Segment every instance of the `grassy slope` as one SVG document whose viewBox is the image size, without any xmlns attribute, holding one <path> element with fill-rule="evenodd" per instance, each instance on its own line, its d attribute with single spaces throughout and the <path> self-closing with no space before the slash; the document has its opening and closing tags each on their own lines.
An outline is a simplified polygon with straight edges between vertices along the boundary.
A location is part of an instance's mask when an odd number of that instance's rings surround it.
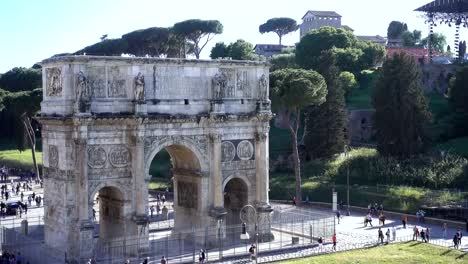
<svg viewBox="0 0 468 264">
<path fill-rule="evenodd" d="M 31 170 L 33 166 L 32 154 L 30 149 L 29 149 L 22 152 L 20 152 L 17 150 L 0 150 L 0 166 L 6 165 L 4 166 L 15 168 L 19 168 L 25 170 Z M 36 158 L 39 165 L 42 166 L 42 152 L 36 151 Z"/>
<path fill-rule="evenodd" d="M 381 264 L 398 264 L 402 263 L 407 264 L 432 263 L 430 264 L 445 263 L 468 263 L 468 256 L 464 253 L 460 251 L 432 245 L 418 242 L 407 242 L 405 243 L 396 244 L 368 249 L 350 251 L 339 253 L 286 261 L 281 263 L 290 264 L 288 263 L 301 264 L 309 263 L 314 264 L 324 263 L 331 264 L 347 264 L 345 263 L 374 264 L 376 263 Z"/>
<path fill-rule="evenodd" d="M 457 201 L 461 199 L 465 193 L 454 193 L 450 192 L 436 193 L 428 189 L 405 186 L 377 186 L 353 185 L 353 175 L 351 175 L 350 204 L 366 208 L 369 202 L 383 203 L 384 207 L 390 210 L 399 211 L 414 211 L 425 203 L 426 198 L 430 197 L 434 203 L 438 203 L 445 204 L 451 201 Z M 344 166 L 346 160 L 344 156 L 340 156 L 335 159 L 329 160 L 321 160 L 304 163 L 302 171 L 303 179 L 302 185 L 304 197 L 308 196 L 310 201 L 332 203 L 332 198 L 331 191 L 334 181 L 330 175 L 336 175 L 341 166 Z M 270 198 L 274 200 L 279 199 L 289 200 L 294 194 L 294 176 L 292 172 L 276 172 L 270 174 Z M 348 158 L 353 159 L 361 157 L 371 157 L 377 155 L 377 151 L 373 149 L 359 148 L 361 149 L 352 149 Z M 338 199 L 345 201 L 346 184 L 334 184 L 335 188 L 338 193 Z"/>
</svg>

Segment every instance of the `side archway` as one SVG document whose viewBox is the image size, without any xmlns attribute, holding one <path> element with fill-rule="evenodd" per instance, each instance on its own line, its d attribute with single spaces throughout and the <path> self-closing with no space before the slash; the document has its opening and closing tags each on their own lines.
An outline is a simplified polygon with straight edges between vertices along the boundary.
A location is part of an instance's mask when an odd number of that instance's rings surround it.
<svg viewBox="0 0 468 264">
<path fill-rule="evenodd" d="M 246 181 L 238 177 L 233 177 L 226 180 L 224 187 L 224 207 L 227 211 L 226 220 L 226 225 L 233 225 L 241 223 L 239 216 L 240 211 L 243 207 L 249 203 L 249 189 Z"/>
</svg>

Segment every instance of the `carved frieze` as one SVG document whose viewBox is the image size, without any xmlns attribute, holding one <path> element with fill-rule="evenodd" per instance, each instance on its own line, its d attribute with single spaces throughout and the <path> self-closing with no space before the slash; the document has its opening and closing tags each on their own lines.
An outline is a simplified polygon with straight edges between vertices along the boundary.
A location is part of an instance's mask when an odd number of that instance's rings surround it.
<svg viewBox="0 0 468 264">
<path fill-rule="evenodd" d="M 207 159 L 208 149 L 209 146 L 208 141 L 208 136 L 204 135 L 179 136 L 172 135 L 174 136 L 157 136 L 149 137 L 145 138 L 144 149 L 145 147 L 145 154 L 146 158 L 150 158 L 146 156 L 148 156 L 153 149 L 159 145 L 164 145 L 169 142 L 172 144 L 177 144 L 184 145 L 184 142 L 188 143 L 198 149 L 205 160 Z"/>
<path fill-rule="evenodd" d="M 224 96 L 227 85 L 228 79 L 226 78 L 228 78 L 225 72 L 220 72 L 215 75 L 212 81 L 213 97 L 215 99 L 220 99 Z"/>
<path fill-rule="evenodd" d="M 225 141 L 221 143 L 221 148 L 222 162 L 228 162 L 232 161 L 235 157 L 236 153 L 236 149 L 233 143 L 229 141 Z"/>
<path fill-rule="evenodd" d="M 126 81 L 125 79 L 120 72 L 120 68 L 116 66 L 114 66 L 109 68 L 108 73 L 108 80 L 107 85 L 108 93 L 108 97 L 112 97 L 125 98 L 126 96 Z"/>
<path fill-rule="evenodd" d="M 251 142 L 247 140 L 244 140 L 240 142 L 237 147 L 237 154 L 240 160 L 249 160 L 252 158 L 253 154 L 254 148 Z"/>
<path fill-rule="evenodd" d="M 106 165 L 107 157 L 106 152 L 103 147 L 97 146 L 93 146 L 88 149 L 88 166 L 92 168 L 98 168 L 96 169 L 102 168 Z"/>
<path fill-rule="evenodd" d="M 88 85 L 89 83 L 89 88 L 92 92 L 92 97 L 97 98 L 104 98 L 106 97 L 105 90 L 105 81 L 102 79 L 90 79 Z"/>
<path fill-rule="evenodd" d="M 134 79 L 134 86 L 135 96 L 135 100 L 140 102 L 145 100 L 145 83 L 144 76 L 140 71 Z"/>
<path fill-rule="evenodd" d="M 177 190 L 178 206 L 195 209 L 197 208 L 198 194 L 197 186 L 196 183 L 180 181 L 178 181 L 177 184 Z"/>
<path fill-rule="evenodd" d="M 109 153 L 109 160 L 110 164 L 114 167 L 125 167 L 129 165 L 131 161 L 131 153 L 130 151 L 127 147 L 123 146 L 115 146 L 117 147 L 112 147 Z"/>
<path fill-rule="evenodd" d="M 255 169 L 255 160 L 236 160 L 234 161 L 226 162 L 222 162 L 222 170 L 230 171 L 233 170 L 235 171 L 240 170 L 244 170 Z"/>
<path fill-rule="evenodd" d="M 242 97 L 248 98 L 251 97 L 251 87 L 249 86 L 248 77 L 248 72 L 246 71 L 238 71 L 237 74 L 237 89 Z"/>
<path fill-rule="evenodd" d="M 49 145 L 49 166 L 52 168 L 58 168 L 59 160 L 59 155 L 57 146 L 53 145 Z"/>
<path fill-rule="evenodd" d="M 57 67 L 52 67 L 54 68 L 47 68 L 46 71 L 46 91 L 48 96 L 61 96 L 62 94 L 63 86 L 63 82 L 61 73 L 61 69 Z"/>
<path fill-rule="evenodd" d="M 73 180 L 75 173 L 73 170 L 62 170 L 55 168 L 47 167 L 43 167 L 43 174 L 44 178 L 51 178 L 61 180 Z"/>
</svg>

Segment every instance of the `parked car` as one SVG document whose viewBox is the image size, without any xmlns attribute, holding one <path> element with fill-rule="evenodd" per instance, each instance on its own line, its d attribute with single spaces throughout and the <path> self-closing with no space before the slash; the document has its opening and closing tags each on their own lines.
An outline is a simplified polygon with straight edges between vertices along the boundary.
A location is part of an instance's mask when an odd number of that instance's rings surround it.
<svg viewBox="0 0 468 264">
<path fill-rule="evenodd" d="M 6 214 L 9 215 L 16 215 L 17 211 L 18 209 L 19 211 L 19 207 L 22 206 L 21 202 L 10 202 L 6 204 Z"/>
</svg>

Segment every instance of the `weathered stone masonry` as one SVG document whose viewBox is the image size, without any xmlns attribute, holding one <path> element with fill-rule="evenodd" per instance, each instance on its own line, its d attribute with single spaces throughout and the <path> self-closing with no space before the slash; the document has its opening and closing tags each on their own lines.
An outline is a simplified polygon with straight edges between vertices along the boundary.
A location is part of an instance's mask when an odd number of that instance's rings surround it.
<svg viewBox="0 0 468 264">
<path fill-rule="evenodd" d="M 262 62 L 214 61 L 108 57 L 70 56 L 47 59 L 43 63 L 43 84 L 44 90 L 40 121 L 43 127 L 43 155 L 45 195 L 45 236 L 47 244 L 65 250 L 70 259 L 78 260 L 91 256 L 95 242 L 123 238 L 148 240 L 148 230 L 141 228 L 147 224 L 149 169 L 152 159 L 164 148 L 169 152 L 173 165 L 174 179 L 175 231 L 196 227 L 212 226 L 226 215 L 224 196 L 227 183 L 235 179 L 247 187 L 247 202 L 258 206 L 258 210 L 268 215 L 268 144 L 269 122 L 272 116 L 268 96 L 268 67 Z M 95 195 L 100 196 L 100 236 L 98 241 L 93 238 L 92 206 Z M 265 234 L 271 231 L 261 229 Z"/>
</svg>

